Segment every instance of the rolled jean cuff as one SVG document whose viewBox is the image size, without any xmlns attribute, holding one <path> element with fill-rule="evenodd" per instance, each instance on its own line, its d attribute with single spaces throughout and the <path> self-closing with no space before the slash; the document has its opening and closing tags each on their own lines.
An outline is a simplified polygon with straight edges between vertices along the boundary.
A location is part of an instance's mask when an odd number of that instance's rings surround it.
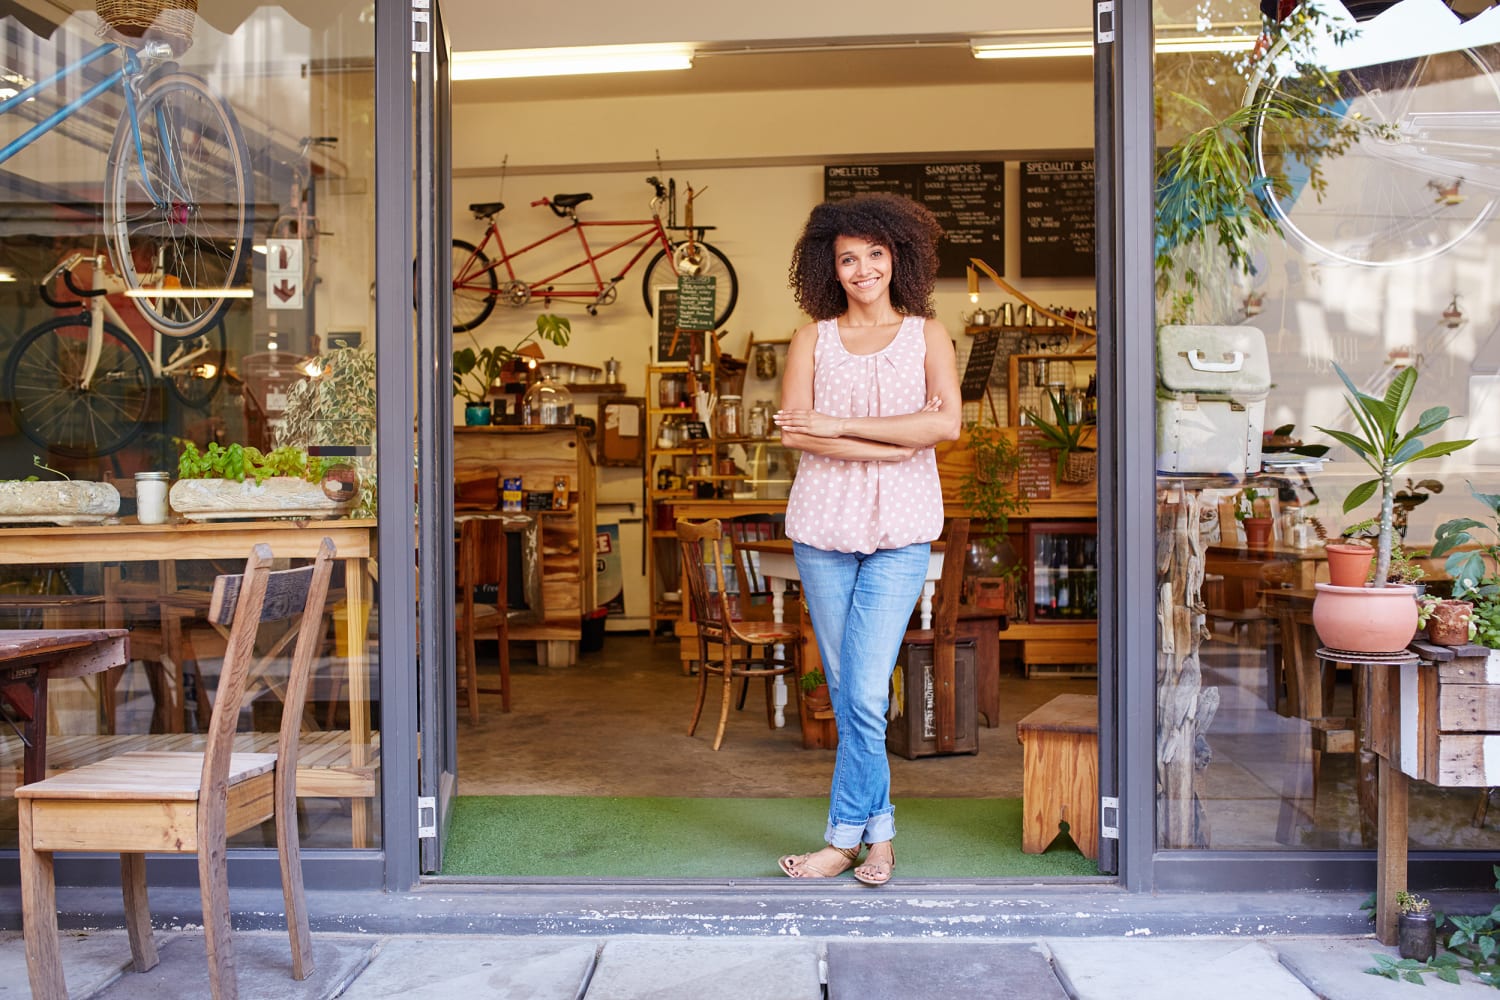
<svg viewBox="0 0 1500 1000">
<path fill-rule="evenodd" d="M 863 826 L 853 824 L 828 822 L 824 836 L 825 841 L 833 846 L 846 848 L 858 846 L 862 843 L 875 843 L 892 840 L 896 834 L 893 811 L 872 816 Z"/>
</svg>

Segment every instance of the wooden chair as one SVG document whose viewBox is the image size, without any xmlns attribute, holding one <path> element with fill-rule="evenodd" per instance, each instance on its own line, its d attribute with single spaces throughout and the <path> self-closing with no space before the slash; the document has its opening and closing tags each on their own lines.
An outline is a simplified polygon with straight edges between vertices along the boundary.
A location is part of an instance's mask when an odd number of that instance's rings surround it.
<svg viewBox="0 0 1500 1000">
<path fill-rule="evenodd" d="M 933 649 L 933 683 L 935 726 L 939 751 L 953 751 L 957 724 L 957 675 L 955 646 L 970 523 L 969 518 L 954 518 L 949 521 L 945 535 L 943 571 L 937 585 L 933 609 L 932 628 L 924 630 L 919 628 L 908 629 L 903 639 L 905 645 L 931 645 Z"/>
<path fill-rule="evenodd" d="M 275 818 L 294 979 L 306 979 L 313 967 L 295 811 L 295 779 L 303 705 L 317 647 L 334 552 L 333 543 L 325 538 L 312 566 L 271 572 L 272 552 L 266 544 L 256 544 L 242 575 L 223 575 L 216 579 L 208 619 L 232 627 L 204 749 L 201 753 L 134 752 L 124 754 L 17 788 L 24 935 L 32 995 L 39 1000 L 65 1000 L 67 994 L 59 952 L 53 852 L 119 852 L 126 921 L 135 971 L 149 971 L 159 961 L 151 931 L 146 880 L 146 852 L 197 853 L 211 991 L 215 1000 L 232 1000 L 237 994 L 228 897 L 226 837 Z M 276 753 L 233 753 L 233 742 L 260 624 L 290 620 L 298 632 Z"/>
<path fill-rule="evenodd" d="M 696 626 L 699 655 L 698 692 L 688 736 L 695 734 L 706 697 L 708 673 L 717 673 L 723 677 L 721 712 L 713 747 L 717 751 L 722 743 L 732 697 L 734 677 L 765 679 L 767 724 L 774 729 L 773 679 L 777 676 L 790 676 L 796 688 L 796 659 L 801 632 L 798 624 L 742 620 L 733 613 L 726 589 L 724 540 L 721 522 L 716 519 L 698 523 L 678 520 L 676 529 L 681 555 L 684 598 Z M 771 661 L 772 647 L 781 645 L 786 659 Z M 761 666 L 752 666 L 757 650 L 761 650 Z M 745 664 L 739 662 L 743 651 Z"/>
<path fill-rule="evenodd" d="M 460 689 L 465 692 L 470 722 L 477 725 L 479 719 L 479 695 L 500 693 L 502 712 L 511 711 L 511 698 L 507 596 L 507 542 L 504 522 L 496 518 L 471 518 L 461 522 L 458 562 L 459 599 L 456 605 L 455 620 L 459 641 L 456 659 Z M 492 629 L 498 642 L 500 670 L 500 688 L 479 687 L 476 647 L 476 633 Z M 497 601 L 494 605 L 475 601 L 475 587 L 493 584 L 497 589 Z"/>
</svg>

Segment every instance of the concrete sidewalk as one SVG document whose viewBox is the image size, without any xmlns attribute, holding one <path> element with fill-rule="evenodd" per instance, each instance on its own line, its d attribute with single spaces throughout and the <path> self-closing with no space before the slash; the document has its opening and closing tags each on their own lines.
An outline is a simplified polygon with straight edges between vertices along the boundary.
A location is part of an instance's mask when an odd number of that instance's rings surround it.
<svg viewBox="0 0 1500 1000">
<path fill-rule="evenodd" d="M 1494 996 L 1494 990 L 1467 977 L 1464 986 L 1450 986 L 1427 975 L 1427 989 L 1366 975 L 1373 953 L 1395 954 L 1368 937 L 1105 937 L 937 940 L 731 936 L 543 936 L 356 934 L 323 931 L 314 935 L 315 974 L 303 983 L 290 980 L 287 937 L 270 931 L 244 931 L 234 934 L 241 998 L 293 998 L 521 1000 L 918 1000 L 929 998 L 1015 998 L 1019 1000 L 1303 1000 L 1371 1000 Z M 63 932 L 63 955 L 71 996 L 119 1000 L 168 1000 L 209 996 L 202 933 L 185 929 L 157 932 L 162 963 L 146 975 L 128 971 L 129 947 L 123 931 Z M 22 939 L 17 932 L 0 933 L 0 1000 L 29 996 Z"/>
</svg>

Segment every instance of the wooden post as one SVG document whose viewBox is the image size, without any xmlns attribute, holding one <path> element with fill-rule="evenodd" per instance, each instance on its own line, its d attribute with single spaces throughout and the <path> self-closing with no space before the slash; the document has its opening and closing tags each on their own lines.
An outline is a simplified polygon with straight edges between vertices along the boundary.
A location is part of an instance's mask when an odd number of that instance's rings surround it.
<svg viewBox="0 0 1500 1000">
<path fill-rule="evenodd" d="M 1379 757 L 1378 855 L 1376 901 L 1376 936 L 1383 945 L 1391 946 L 1397 944 L 1397 911 L 1395 903 L 1396 893 L 1406 890 L 1408 850 L 1408 777 L 1385 757 Z"/>
</svg>

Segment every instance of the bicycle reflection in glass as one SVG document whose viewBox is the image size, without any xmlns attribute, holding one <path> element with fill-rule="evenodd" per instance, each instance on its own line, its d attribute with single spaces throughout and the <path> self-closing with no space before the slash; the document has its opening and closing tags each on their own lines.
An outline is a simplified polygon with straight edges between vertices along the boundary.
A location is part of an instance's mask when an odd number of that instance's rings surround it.
<svg viewBox="0 0 1500 1000">
<path fill-rule="evenodd" d="M 159 331 L 182 336 L 204 331 L 221 315 L 229 292 L 242 282 L 249 253 L 252 213 L 246 197 L 252 178 L 248 151 L 233 111 L 202 79 L 179 70 L 168 42 L 133 40 L 128 45 L 110 41 L 0 102 L 0 114 L 14 113 L 65 79 L 118 54 L 122 63 L 72 99 L 0 148 L 1 164 L 110 91 L 119 90 L 125 106 L 107 157 L 103 206 L 104 234 L 112 262 L 147 321 Z"/>
<path fill-rule="evenodd" d="M 1252 120 L 1251 139 L 1262 204 L 1284 233 L 1327 260 L 1381 268 L 1435 258 L 1471 235 L 1492 216 L 1500 193 L 1500 87 L 1482 55 L 1470 48 L 1436 52 L 1387 62 L 1331 70 L 1323 67 L 1338 64 L 1338 44 L 1298 53 L 1285 46 L 1268 53 L 1244 103 L 1260 110 Z M 1425 39 L 1413 37 L 1410 46 L 1421 46 Z"/>
<path fill-rule="evenodd" d="M 80 251 L 70 254 L 40 281 L 41 296 L 55 309 L 79 308 L 78 312 L 53 318 L 25 332 L 12 348 L 4 369 L 3 388 L 17 425 L 28 438 L 53 453 L 82 459 L 110 454 L 136 438 L 153 411 L 153 387 L 159 380 L 182 404 L 201 409 L 207 406 L 222 380 L 226 337 L 222 321 L 198 334 L 180 338 L 157 330 L 148 354 L 107 297 L 126 290 L 124 279 L 107 271 L 107 258 L 102 254 L 91 257 Z M 58 277 L 79 300 L 71 302 L 53 296 L 50 286 Z M 82 263 L 89 265 L 88 288 L 78 284 L 72 271 Z"/>
<path fill-rule="evenodd" d="M 727 257 L 700 238 L 706 228 L 692 225 L 692 188 L 689 192 L 684 227 L 674 227 L 663 223 L 661 210 L 668 198 L 668 188 L 655 176 L 646 178 L 654 190 L 649 220 L 579 220 L 576 208 L 593 197 L 590 193 L 558 194 L 532 202 L 533 207 L 546 205 L 567 224 L 518 250 L 507 251 L 495 218 L 504 208 L 503 202 L 477 203 L 468 206 L 475 218 L 487 221 L 485 234 L 478 246 L 456 238 L 452 241 L 453 330 L 458 333 L 476 328 L 491 314 L 497 299 L 515 308 L 538 298 L 549 304 L 555 300 L 581 300 L 591 315 L 617 299 L 617 285 L 649 249 L 658 249 L 646 268 L 641 291 L 649 314 L 654 311 L 657 289 L 677 287 L 678 275 L 710 276 L 716 278 L 715 327 L 721 326 L 732 312 L 737 298 L 736 274 Z M 513 261 L 569 232 L 576 233 L 584 259 L 540 278 L 527 281 L 518 277 Z M 631 227 L 636 231 L 600 251 L 591 248 L 587 231 L 604 227 Z M 635 246 L 635 250 L 622 264 L 614 275 L 605 278 L 598 265 L 602 259 Z M 560 286 L 558 280 L 585 270 L 573 287 Z M 668 228 L 685 229 L 687 238 L 674 242 L 668 237 Z M 492 245 L 497 256 L 493 259 L 486 252 Z"/>
</svg>

